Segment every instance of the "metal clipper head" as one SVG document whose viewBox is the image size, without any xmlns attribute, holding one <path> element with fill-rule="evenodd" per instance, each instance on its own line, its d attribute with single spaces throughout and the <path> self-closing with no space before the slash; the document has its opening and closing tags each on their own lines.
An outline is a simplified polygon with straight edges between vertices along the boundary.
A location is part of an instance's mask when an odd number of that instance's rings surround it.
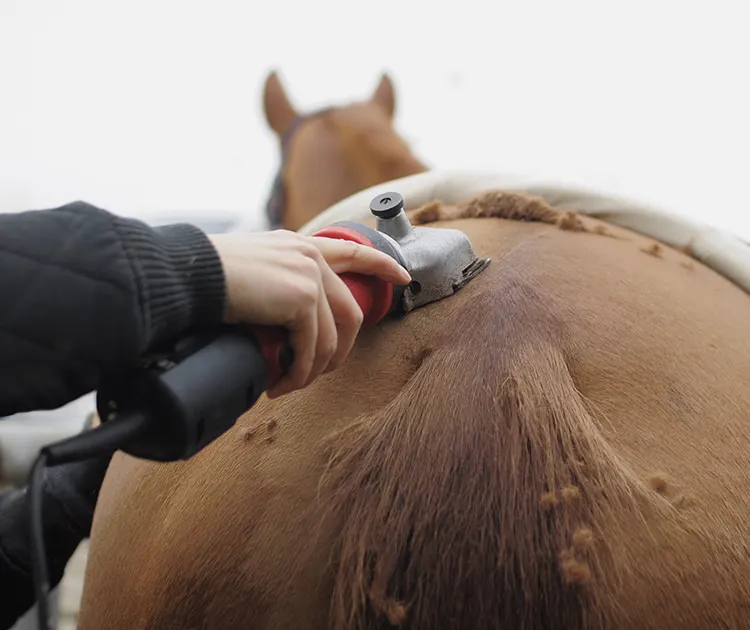
<svg viewBox="0 0 750 630">
<path fill-rule="evenodd" d="M 376 197 L 371 201 L 370 210 L 376 218 L 376 230 L 391 239 L 400 253 L 413 280 L 401 296 L 401 310 L 405 313 L 431 302 L 450 296 L 483 271 L 491 263 L 489 258 L 478 258 L 467 235 L 458 230 L 442 228 L 425 228 L 412 226 L 405 211 L 404 199 L 398 192 L 387 192 Z"/>
</svg>

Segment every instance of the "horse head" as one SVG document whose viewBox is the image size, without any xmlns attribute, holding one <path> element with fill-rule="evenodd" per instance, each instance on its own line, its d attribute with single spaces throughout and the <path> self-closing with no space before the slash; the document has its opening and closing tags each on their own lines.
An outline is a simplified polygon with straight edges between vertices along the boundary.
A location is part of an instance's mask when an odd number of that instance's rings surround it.
<svg viewBox="0 0 750 630">
<path fill-rule="evenodd" d="M 270 227 L 296 230 L 327 208 L 362 189 L 427 170 L 426 166 L 414 155 L 405 140 L 398 134 L 393 125 L 396 101 L 394 86 L 389 76 L 384 74 L 374 92 L 369 99 L 307 113 L 298 113 L 275 71 L 266 78 L 263 96 L 263 105 L 266 121 L 280 141 L 281 163 L 266 209 Z"/>
</svg>

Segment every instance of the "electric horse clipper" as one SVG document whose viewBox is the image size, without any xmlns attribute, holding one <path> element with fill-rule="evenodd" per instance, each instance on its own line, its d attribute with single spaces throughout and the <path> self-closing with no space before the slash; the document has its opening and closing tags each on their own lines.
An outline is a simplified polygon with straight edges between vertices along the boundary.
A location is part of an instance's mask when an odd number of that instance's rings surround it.
<svg viewBox="0 0 750 630">
<path fill-rule="evenodd" d="M 245 411 L 252 407 L 262 393 L 280 379 L 294 360 L 286 329 L 263 326 L 244 328 L 233 326 L 190 338 L 180 343 L 171 355 L 151 358 L 144 366 L 98 390 L 97 406 L 102 422 L 109 423 L 123 416 L 139 415 L 143 418 L 136 438 L 123 446 L 122 450 L 137 457 L 159 461 L 186 460 L 228 430 Z M 454 229 L 412 227 L 406 213 L 402 196 L 394 191 L 376 196 L 369 205 L 378 229 L 347 221 L 335 223 L 317 232 L 316 236 L 349 240 L 378 249 L 391 256 L 410 272 L 413 281 L 406 287 L 395 286 L 374 276 L 344 273 L 340 276 L 352 293 L 363 312 L 363 326 L 375 325 L 387 315 L 402 315 L 416 308 L 451 295 L 487 267 L 490 260 L 477 258 L 467 235 Z"/>
<path fill-rule="evenodd" d="M 294 359 L 286 328 L 224 326 L 187 338 L 165 353 L 152 355 L 135 368 L 101 385 L 97 393 L 97 409 L 103 425 L 94 429 L 42 448 L 29 479 L 29 509 L 32 543 L 32 561 L 40 630 L 51 627 L 47 602 L 49 586 L 42 521 L 44 468 L 122 450 L 138 458 L 164 462 L 190 458 L 232 427 L 243 413 L 288 370 Z M 390 314 L 398 316 L 429 303 L 450 296 L 487 267 L 491 260 L 477 257 L 467 236 L 458 230 L 412 227 L 405 212 L 403 196 L 391 191 L 374 198 L 369 207 L 376 219 L 376 230 L 355 222 L 337 222 L 317 232 L 316 236 L 349 240 L 378 249 L 393 257 L 412 274 L 412 282 L 406 287 L 395 286 L 374 276 L 341 274 L 363 312 L 363 325 L 372 326 Z"/>
</svg>

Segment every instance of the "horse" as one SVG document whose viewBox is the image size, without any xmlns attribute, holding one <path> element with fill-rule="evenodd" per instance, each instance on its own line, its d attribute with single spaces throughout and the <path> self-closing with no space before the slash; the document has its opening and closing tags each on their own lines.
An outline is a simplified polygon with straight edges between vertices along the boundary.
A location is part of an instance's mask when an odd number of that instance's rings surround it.
<svg viewBox="0 0 750 630">
<path fill-rule="evenodd" d="M 79 622 L 80 630 L 226 629 L 379 630 L 395 626 L 415 630 L 584 630 L 750 628 L 750 420 L 750 339 L 743 326 L 750 316 L 750 248 L 736 237 L 638 203 L 594 191 L 492 174 L 428 172 L 403 176 L 345 198 L 298 228 L 303 234 L 340 219 L 366 220 L 369 198 L 390 189 L 403 193 L 414 226 L 456 228 L 467 234 L 479 256 L 493 259 L 486 270 L 454 295 L 362 331 L 346 363 L 305 388 L 273 401 L 264 396 L 232 429 L 188 461 L 160 465 L 115 453 L 102 488 L 94 519 Z M 298 159 L 292 144 L 285 171 Z"/>
<path fill-rule="evenodd" d="M 266 77 L 262 96 L 265 119 L 280 143 L 281 163 L 266 205 L 266 216 L 270 228 L 296 231 L 325 209 L 363 189 L 405 176 L 424 172 L 429 169 L 414 153 L 393 127 L 396 105 L 395 87 L 389 75 L 384 73 L 370 98 L 336 107 L 328 107 L 312 112 L 298 113 L 276 71 Z"/>
</svg>

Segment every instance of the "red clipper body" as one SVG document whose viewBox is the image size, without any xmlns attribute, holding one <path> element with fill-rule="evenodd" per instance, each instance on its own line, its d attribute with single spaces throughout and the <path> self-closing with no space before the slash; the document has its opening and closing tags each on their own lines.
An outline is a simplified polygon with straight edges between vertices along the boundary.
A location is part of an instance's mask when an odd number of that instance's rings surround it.
<svg viewBox="0 0 750 630">
<path fill-rule="evenodd" d="M 347 286 L 363 312 L 363 326 L 371 326 L 376 324 L 392 311 L 399 292 L 398 287 L 375 276 L 350 273 L 344 273 L 339 276 Z M 267 389 L 275 385 L 288 370 L 293 360 L 293 352 L 288 340 L 288 331 L 282 327 L 256 326 L 251 329 L 261 347 L 261 351 L 266 361 L 268 370 Z M 314 236 L 347 240 L 378 249 L 391 256 L 406 268 L 406 264 L 396 245 L 381 233 L 365 225 L 352 222 L 339 222 L 326 227 L 314 234 Z"/>
</svg>

